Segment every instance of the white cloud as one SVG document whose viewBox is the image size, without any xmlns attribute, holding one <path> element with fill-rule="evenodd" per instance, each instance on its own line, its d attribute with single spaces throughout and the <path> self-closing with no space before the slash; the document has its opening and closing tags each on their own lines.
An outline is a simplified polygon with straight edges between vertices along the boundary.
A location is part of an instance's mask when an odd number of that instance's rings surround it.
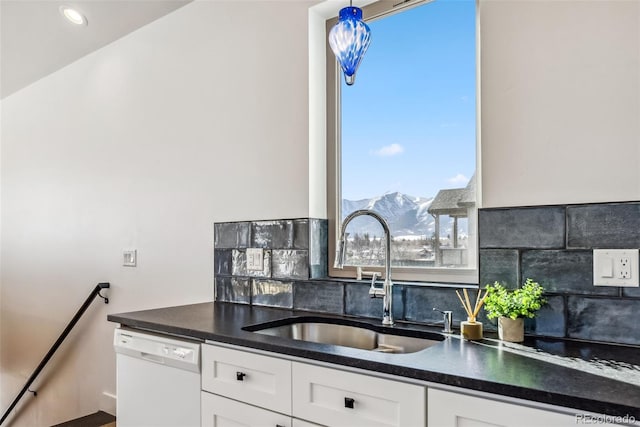
<svg viewBox="0 0 640 427">
<path fill-rule="evenodd" d="M 383 157 L 387 157 L 396 155 L 400 154 L 404 152 L 404 148 L 400 144 L 394 143 L 387 146 L 384 146 L 376 150 L 371 151 L 370 153 L 376 156 Z"/>
<path fill-rule="evenodd" d="M 458 173 L 457 175 L 453 177 L 448 179 L 448 183 L 454 185 L 467 184 L 469 180 L 465 175 Z"/>
</svg>

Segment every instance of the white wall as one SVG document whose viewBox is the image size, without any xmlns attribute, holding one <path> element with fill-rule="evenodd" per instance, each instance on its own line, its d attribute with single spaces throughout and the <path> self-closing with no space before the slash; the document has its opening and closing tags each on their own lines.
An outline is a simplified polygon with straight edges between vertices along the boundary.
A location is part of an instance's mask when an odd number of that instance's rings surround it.
<svg viewBox="0 0 640 427">
<path fill-rule="evenodd" d="M 326 218 L 327 214 L 326 191 L 327 187 L 326 182 L 326 93 L 326 55 L 325 51 L 326 37 L 325 22 L 327 18 L 319 13 L 318 9 L 328 4 L 324 2 L 312 7 L 309 11 L 309 91 L 309 198 L 309 216 L 319 218 Z"/>
<path fill-rule="evenodd" d="M 485 207 L 636 200 L 640 200 L 640 3 L 636 0 L 519 1 L 509 0 L 481 0 L 482 102 L 482 165 L 483 203 Z"/>
<path fill-rule="evenodd" d="M 99 408 L 102 391 L 115 392 L 115 359 L 111 345 L 112 324 L 105 321 L 106 313 L 211 300 L 213 295 L 213 221 L 307 216 L 323 210 L 308 187 L 319 171 L 309 147 L 308 1 L 195 2 L 1 101 L 1 201 L 1 397 L 5 407 L 93 286 L 100 281 L 112 282 L 111 304 L 95 303 L 41 381 L 38 399 L 26 398 L 27 408 L 18 425 L 50 425 Z M 639 12 L 637 2 L 580 1 L 564 2 L 482 0 L 482 158 L 485 207 L 640 199 L 639 111 Z M 139 249 L 139 268 L 121 267 L 122 249 Z M 625 153 L 609 161 L 608 149 Z"/>
<path fill-rule="evenodd" d="M 112 348 L 112 324 L 106 321 L 107 313 L 213 300 L 213 221 L 309 216 L 308 81 L 308 1 L 201 2 L 193 3 L 71 65 L 2 101 L 1 201 L 2 205 L 1 379 L 2 405 L 4 409 L 93 287 L 102 280 L 112 283 L 109 306 L 96 301 L 37 386 L 41 391 L 36 399 L 25 397 L 27 409 L 17 425 L 51 425 L 99 409 L 103 390 L 115 394 L 115 359 Z M 138 249 L 139 267 L 122 267 L 122 249 Z"/>
</svg>

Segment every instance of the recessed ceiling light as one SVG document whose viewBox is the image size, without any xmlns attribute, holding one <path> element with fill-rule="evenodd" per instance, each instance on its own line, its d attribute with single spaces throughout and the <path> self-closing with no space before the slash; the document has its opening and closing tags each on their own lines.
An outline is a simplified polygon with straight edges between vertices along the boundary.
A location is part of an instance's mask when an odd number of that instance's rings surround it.
<svg viewBox="0 0 640 427">
<path fill-rule="evenodd" d="M 85 16 L 76 9 L 69 6 L 63 5 L 59 9 L 61 14 L 70 22 L 77 25 L 87 25 L 87 20 Z"/>
</svg>

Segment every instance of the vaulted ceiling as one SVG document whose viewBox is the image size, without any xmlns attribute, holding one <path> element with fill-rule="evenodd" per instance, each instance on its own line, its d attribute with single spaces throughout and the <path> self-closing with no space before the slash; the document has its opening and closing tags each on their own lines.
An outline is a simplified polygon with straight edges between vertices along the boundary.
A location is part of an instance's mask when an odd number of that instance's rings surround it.
<svg viewBox="0 0 640 427">
<path fill-rule="evenodd" d="M 183 6 L 193 0 L 4 0 L 0 0 L 0 98 L 4 98 L 92 52 L 161 17 Z M 67 21 L 59 11 L 62 4 L 75 8 L 87 17 L 88 25 L 74 25 Z"/>
</svg>

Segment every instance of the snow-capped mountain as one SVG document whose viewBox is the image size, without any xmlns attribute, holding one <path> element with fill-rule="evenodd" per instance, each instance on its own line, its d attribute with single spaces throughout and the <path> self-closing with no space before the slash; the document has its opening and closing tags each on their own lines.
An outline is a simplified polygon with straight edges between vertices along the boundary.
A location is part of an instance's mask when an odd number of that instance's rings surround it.
<svg viewBox="0 0 640 427">
<path fill-rule="evenodd" d="M 371 198 L 353 201 L 345 199 L 342 200 L 342 220 L 348 214 L 359 209 L 369 209 L 377 212 L 386 219 L 394 237 L 425 236 L 431 237 L 435 229 L 435 219 L 427 211 L 434 198 L 416 197 L 398 192 L 394 192 Z M 382 232 L 378 222 L 365 216 L 354 219 L 347 229 L 350 234 L 361 234 L 368 233 L 372 236 L 381 236 Z M 441 221 L 441 236 L 446 236 L 450 231 L 449 221 Z M 466 234 L 466 221 L 459 221 L 459 234 Z"/>
<path fill-rule="evenodd" d="M 434 218 L 426 212 L 434 198 L 413 197 L 399 192 L 395 192 L 372 198 L 354 201 L 343 199 L 342 204 L 343 219 L 349 213 L 359 209 L 369 209 L 377 212 L 387 220 L 393 236 L 409 236 L 432 235 L 434 231 Z M 366 232 L 372 235 L 381 236 L 381 229 L 377 222 L 370 218 L 364 217 L 355 219 L 349 227 L 349 232 L 362 234 Z"/>
</svg>

